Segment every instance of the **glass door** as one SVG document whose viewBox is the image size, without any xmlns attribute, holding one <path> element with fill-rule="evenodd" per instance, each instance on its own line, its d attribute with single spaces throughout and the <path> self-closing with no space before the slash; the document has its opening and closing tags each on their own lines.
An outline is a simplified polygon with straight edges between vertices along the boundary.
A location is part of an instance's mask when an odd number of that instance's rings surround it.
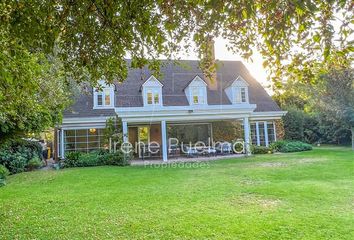
<svg viewBox="0 0 354 240">
<path fill-rule="evenodd" d="M 138 140 L 139 152 L 139 156 L 140 158 L 144 156 L 147 152 L 148 145 L 150 141 L 150 128 L 147 126 L 141 126 L 143 127 L 138 127 Z"/>
</svg>

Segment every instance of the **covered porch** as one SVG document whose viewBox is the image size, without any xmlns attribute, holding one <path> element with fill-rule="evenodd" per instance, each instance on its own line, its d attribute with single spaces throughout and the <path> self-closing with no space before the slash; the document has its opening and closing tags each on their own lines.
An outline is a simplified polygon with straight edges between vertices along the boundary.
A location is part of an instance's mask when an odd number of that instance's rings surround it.
<svg viewBox="0 0 354 240">
<path fill-rule="evenodd" d="M 130 143 L 133 153 L 134 159 L 147 160 L 173 160 L 185 158 L 200 158 L 222 156 L 235 154 L 233 145 L 236 140 L 247 143 L 243 149 L 243 146 L 238 146 L 238 154 L 244 153 L 250 154 L 249 145 L 250 141 L 250 124 L 247 117 L 242 119 L 236 119 L 220 121 L 219 120 L 179 122 L 173 121 L 165 121 L 145 123 L 129 123 L 123 120 L 123 130 L 124 142 Z"/>
</svg>

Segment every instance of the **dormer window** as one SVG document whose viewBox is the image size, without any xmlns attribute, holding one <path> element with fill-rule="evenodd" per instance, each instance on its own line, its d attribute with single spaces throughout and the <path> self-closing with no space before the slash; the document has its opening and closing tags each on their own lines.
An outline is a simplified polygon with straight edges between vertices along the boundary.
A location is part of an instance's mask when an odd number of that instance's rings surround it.
<svg viewBox="0 0 354 240">
<path fill-rule="evenodd" d="M 231 85 L 224 89 L 231 102 L 234 104 L 248 103 L 249 102 L 248 91 L 248 84 L 243 78 L 239 76 L 236 80 L 233 81 Z"/>
<path fill-rule="evenodd" d="M 246 97 L 246 88 L 244 87 L 234 87 L 235 97 L 235 103 L 245 103 L 247 102 Z"/>
<path fill-rule="evenodd" d="M 207 104 L 207 85 L 203 79 L 202 79 L 198 76 L 196 76 L 186 87 L 184 90 L 190 105 L 200 105 Z"/>
<path fill-rule="evenodd" d="M 148 90 L 147 88 L 147 104 L 150 105 L 159 105 L 160 95 L 159 90 L 158 88 L 154 89 L 149 88 Z"/>
<path fill-rule="evenodd" d="M 107 85 L 103 82 L 101 81 L 100 83 L 102 88 L 101 89 L 95 88 L 93 89 L 94 97 L 94 108 L 113 108 L 114 106 L 114 85 Z"/>
<path fill-rule="evenodd" d="M 204 104 L 205 100 L 204 102 L 204 93 L 203 88 L 199 87 L 192 87 L 191 91 L 192 95 L 192 98 L 193 104 Z"/>
<path fill-rule="evenodd" d="M 153 76 L 152 76 L 144 82 L 142 86 L 142 92 L 144 104 L 144 106 L 162 106 L 162 86 L 163 86 L 160 81 L 159 81 Z"/>
</svg>

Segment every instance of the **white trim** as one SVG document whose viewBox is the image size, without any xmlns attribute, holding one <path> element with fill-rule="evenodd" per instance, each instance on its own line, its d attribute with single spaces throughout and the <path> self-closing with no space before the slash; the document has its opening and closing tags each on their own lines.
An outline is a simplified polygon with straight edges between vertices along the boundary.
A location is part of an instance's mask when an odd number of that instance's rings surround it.
<svg viewBox="0 0 354 240">
<path fill-rule="evenodd" d="M 246 152 L 247 155 L 251 155 L 250 146 L 250 124 L 249 119 L 250 118 L 246 117 L 243 120 L 244 130 L 245 146 L 246 144 L 245 148 Z"/>
<path fill-rule="evenodd" d="M 256 126 L 256 136 L 257 146 L 260 146 L 260 141 L 259 126 L 259 122 L 255 122 Z"/>
<path fill-rule="evenodd" d="M 59 157 L 64 158 L 65 157 L 65 153 L 64 142 L 64 129 L 61 129 L 61 140 L 60 138 L 61 142 L 60 140 L 61 144 L 61 156 Z"/>
<path fill-rule="evenodd" d="M 161 135 L 162 139 L 162 153 L 163 161 L 167 161 L 168 160 L 167 145 L 167 132 L 166 121 L 161 121 L 161 131 L 162 137 Z"/>
<path fill-rule="evenodd" d="M 265 138 L 265 144 L 267 148 L 269 145 L 268 132 L 267 121 L 265 121 L 263 122 L 264 126 L 264 130 Z"/>
<path fill-rule="evenodd" d="M 162 87 L 163 85 L 157 78 L 152 75 L 142 84 L 142 87 L 146 86 L 146 84 L 147 86 L 149 82 L 158 83 L 158 85 Z M 156 86 L 155 83 L 154 86 Z"/>
<path fill-rule="evenodd" d="M 112 86 L 107 86 L 106 84 L 106 87 L 102 88 L 102 91 L 96 92 L 97 88 L 93 88 L 93 109 L 110 109 L 114 108 L 115 104 L 115 100 L 114 85 Z M 110 104 L 108 105 L 105 104 L 105 96 L 104 92 L 106 91 L 109 90 Z M 100 106 L 98 105 L 97 96 L 100 94 L 102 94 L 102 105 Z"/>
<path fill-rule="evenodd" d="M 274 141 L 277 141 L 276 129 L 275 122 L 276 121 L 273 121 L 274 135 Z"/>
<path fill-rule="evenodd" d="M 123 142 L 128 142 L 128 126 L 126 121 L 123 121 L 122 124 Z"/>
</svg>

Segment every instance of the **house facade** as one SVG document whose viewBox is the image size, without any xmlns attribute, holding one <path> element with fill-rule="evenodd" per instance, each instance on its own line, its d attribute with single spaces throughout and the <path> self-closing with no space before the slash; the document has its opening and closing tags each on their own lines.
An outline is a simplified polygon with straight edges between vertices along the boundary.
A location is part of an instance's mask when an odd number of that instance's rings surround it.
<svg viewBox="0 0 354 240">
<path fill-rule="evenodd" d="M 233 130 L 227 131 L 229 138 L 242 139 L 247 147 L 251 144 L 268 146 L 272 142 L 277 140 L 277 131 L 276 122 L 285 114 L 271 98 L 240 61 L 218 61 L 214 80 L 206 79 L 198 65 L 198 61 L 162 61 L 160 74 L 156 75 L 147 69 L 129 69 L 128 76 L 124 82 L 108 85 L 104 83 L 100 89 L 92 88 L 88 89 L 75 99 L 75 103 L 65 111 L 62 125 L 57 128 L 58 150 L 59 157 L 64 157 L 68 151 L 81 151 L 85 152 L 102 148 L 107 148 L 107 143 L 103 139 L 103 131 L 105 127 L 107 118 L 118 115 L 122 122 L 124 142 L 130 142 L 133 148 L 137 149 L 136 143 L 154 143 L 157 149 L 155 157 L 166 161 L 177 153 L 171 147 L 171 139 L 175 139 L 173 145 L 178 146 L 179 154 L 182 140 L 190 143 L 203 140 L 210 148 L 210 142 L 215 141 L 216 133 L 225 126 L 236 123 L 240 127 L 241 131 L 233 137 Z M 136 158 L 144 157 L 139 149 Z M 217 141 L 225 141 L 221 135 Z"/>
</svg>

